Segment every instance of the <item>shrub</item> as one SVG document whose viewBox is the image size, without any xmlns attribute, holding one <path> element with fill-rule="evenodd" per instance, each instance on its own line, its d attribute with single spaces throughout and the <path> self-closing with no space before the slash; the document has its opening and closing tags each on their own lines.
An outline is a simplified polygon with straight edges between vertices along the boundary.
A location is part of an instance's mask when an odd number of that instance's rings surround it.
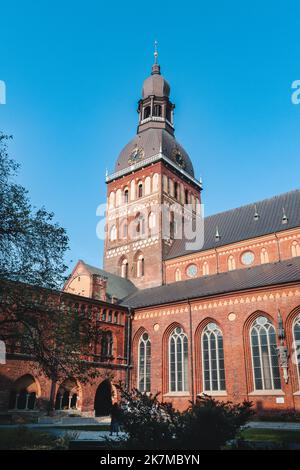
<svg viewBox="0 0 300 470">
<path fill-rule="evenodd" d="M 121 394 L 122 423 L 124 430 L 127 434 L 127 439 L 120 440 L 118 445 L 128 449 L 168 450 L 183 449 L 189 450 L 220 449 L 228 441 L 236 437 L 241 427 L 245 425 L 252 415 L 252 403 L 246 402 L 239 404 L 234 404 L 230 402 L 220 402 L 206 396 L 200 398 L 184 412 L 177 412 L 171 403 L 161 403 L 158 398 L 159 394 L 154 395 L 142 393 L 135 389 L 131 392 L 127 392 L 123 388 L 119 387 Z"/>
</svg>

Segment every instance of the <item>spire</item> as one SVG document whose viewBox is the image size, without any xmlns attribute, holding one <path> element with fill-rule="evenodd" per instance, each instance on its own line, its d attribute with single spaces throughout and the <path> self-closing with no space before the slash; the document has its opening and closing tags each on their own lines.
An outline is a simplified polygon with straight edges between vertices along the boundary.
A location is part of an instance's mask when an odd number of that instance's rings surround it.
<svg viewBox="0 0 300 470">
<path fill-rule="evenodd" d="M 154 43 L 154 63 L 152 67 L 152 74 L 159 74 L 160 76 L 160 67 L 158 63 L 157 64 L 158 54 L 158 50 L 157 45 L 158 47 L 158 43 L 156 40 Z"/>
</svg>

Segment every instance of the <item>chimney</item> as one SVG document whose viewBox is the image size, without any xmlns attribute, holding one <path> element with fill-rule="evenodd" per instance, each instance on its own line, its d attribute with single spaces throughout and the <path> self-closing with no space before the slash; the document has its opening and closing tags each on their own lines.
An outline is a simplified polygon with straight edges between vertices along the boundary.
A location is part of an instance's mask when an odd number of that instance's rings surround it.
<svg viewBox="0 0 300 470">
<path fill-rule="evenodd" d="M 107 278 L 101 276 L 93 273 L 92 278 L 92 298 L 96 300 L 99 300 L 106 301 Z"/>
</svg>

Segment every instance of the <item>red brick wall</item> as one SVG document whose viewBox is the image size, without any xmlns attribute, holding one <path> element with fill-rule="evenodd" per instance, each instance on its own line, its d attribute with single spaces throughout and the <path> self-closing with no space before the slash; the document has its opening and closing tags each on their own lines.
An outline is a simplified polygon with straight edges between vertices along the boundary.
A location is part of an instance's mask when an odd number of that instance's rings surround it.
<svg viewBox="0 0 300 470">
<path fill-rule="evenodd" d="M 236 402 L 248 399 L 265 409 L 296 409 L 300 411 L 300 396 L 295 394 L 300 389 L 298 380 L 297 367 L 289 359 L 290 373 L 289 383 L 285 384 L 282 376 L 282 387 L 284 404 L 276 403 L 276 395 L 270 395 L 266 396 L 259 392 L 253 393 L 253 375 L 251 363 L 249 336 L 249 324 L 262 313 L 270 317 L 277 329 L 277 316 L 279 308 L 286 328 L 289 351 L 292 351 L 292 322 L 295 316 L 300 313 L 300 285 L 291 287 L 280 287 L 272 289 L 264 289 L 243 293 L 196 301 L 192 301 L 190 305 L 186 302 L 154 308 L 140 309 L 136 311 L 133 323 L 133 363 L 132 386 L 136 386 L 137 376 L 137 345 L 141 333 L 146 330 L 150 335 L 152 351 L 152 362 L 151 385 L 152 392 L 162 392 L 162 400 L 171 400 L 178 409 L 185 409 L 192 397 L 192 369 L 194 373 L 194 396 L 203 391 L 201 348 L 200 338 L 202 330 L 209 320 L 217 323 L 223 332 L 227 396 L 216 397 L 220 399 L 232 400 Z M 193 369 L 191 361 L 191 351 L 189 351 L 189 396 L 169 396 L 168 391 L 168 359 L 167 344 L 170 331 L 177 325 L 181 325 L 188 336 L 190 349 L 192 338 L 193 346 Z M 191 315 L 192 329 L 190 327 L 190 306 Z"/>
<path fill-rule="evenodd" d="M 252 251 L 255 257 L 252 267 L 261 264 L 261 251 L 264 247 L 267 251 L 270 263 L 292 258 L 292 252 L 291 250 L 292 244 L 296 239 L 300 243 L 300 228 L 284 231 L 279 233 L 253 239 L 217 248 L 217 250 L 209 250 L 188 255 L 165 261 L 165 283 L 171 283 L 176 281 L 175 273 L 178 268 L 181 272 L 181 280 L 190 279 L 186 273 L 187 267 L 191 264 L 196 264 L 198 268 L 198 277 L 203 276 L 203 263 L 207 262 L 209 266 L 209 274 L 215 274 L 218 272 L 228 272 L 228 260 L 229 256 L 233 256 L 235 261 L 236 269 L 246 268 L 241 259 L 242 254 L 247 251 Z"/>
</svg>

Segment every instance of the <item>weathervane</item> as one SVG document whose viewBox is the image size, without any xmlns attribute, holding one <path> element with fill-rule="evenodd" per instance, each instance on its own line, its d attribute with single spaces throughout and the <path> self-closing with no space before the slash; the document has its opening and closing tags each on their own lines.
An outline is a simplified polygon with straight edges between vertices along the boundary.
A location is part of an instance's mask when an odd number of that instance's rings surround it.
<svg viewBox="0 0 300 470">
<path fill-rule="evenodd" d="M 157 49 L 158 43 L 156 40 L 154 43 L 154 63 L 157 64 L 158 51 Z"/>
</svg>

